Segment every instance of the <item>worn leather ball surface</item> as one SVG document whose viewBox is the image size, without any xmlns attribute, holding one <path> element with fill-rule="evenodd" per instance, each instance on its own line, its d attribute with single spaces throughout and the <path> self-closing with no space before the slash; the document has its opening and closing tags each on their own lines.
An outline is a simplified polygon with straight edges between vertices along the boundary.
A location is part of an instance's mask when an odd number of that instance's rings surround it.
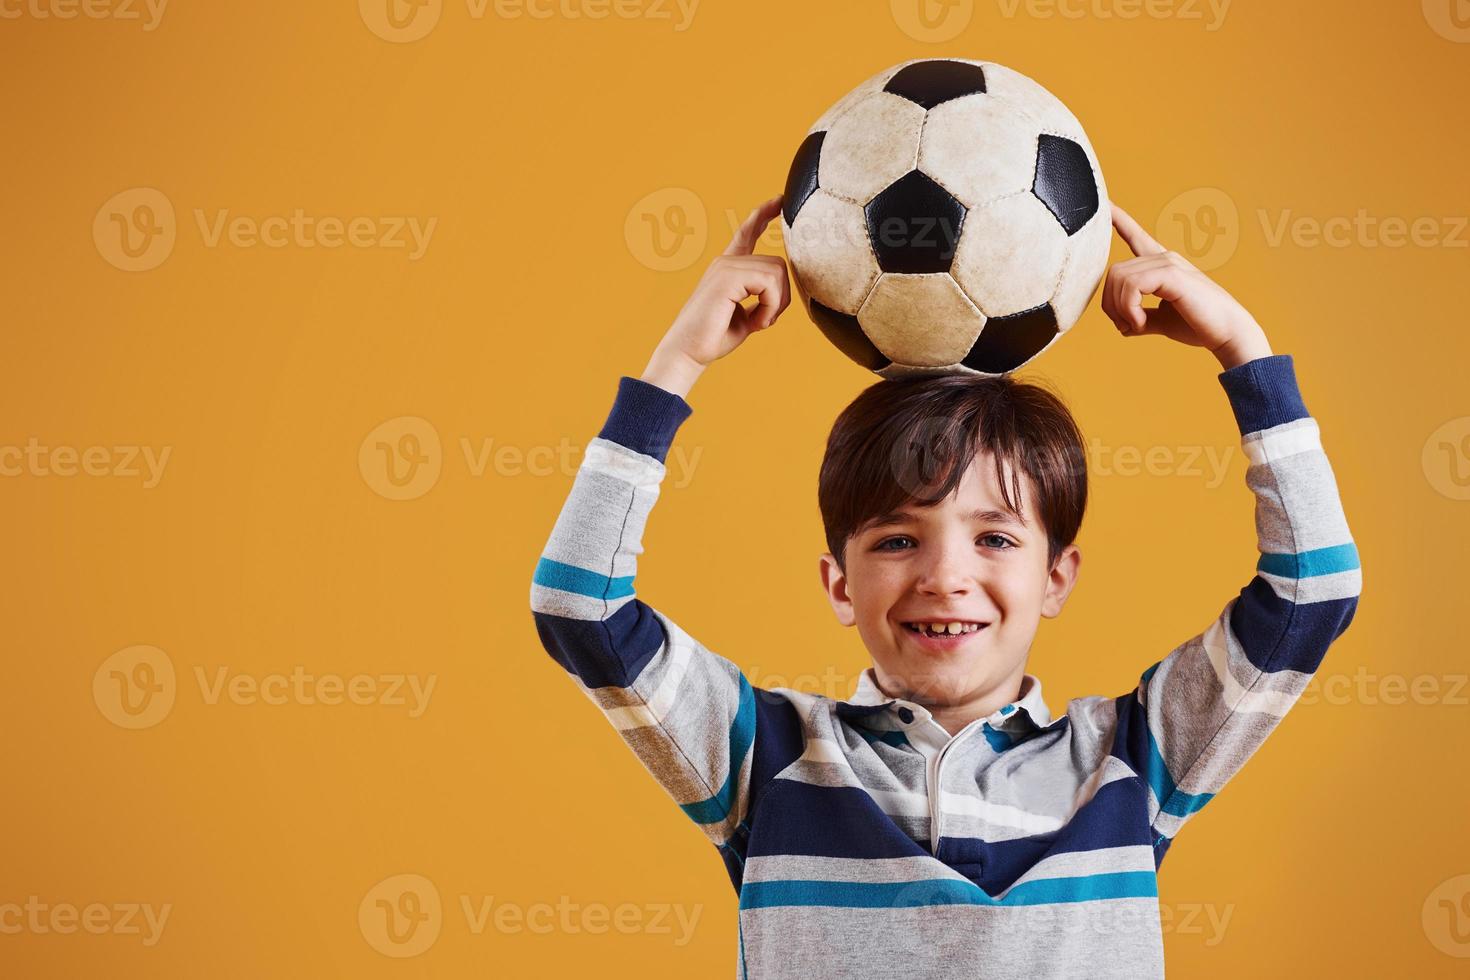
<svg viewBox="0 0 1470 980">
<path fill-rule="evenodd" d="M 1101 168 L 1081 124 L 1065 105 L 1037 82 L 1000 64 L 962 59 L 921 59 L 901 63 L 873 76 L 842 97 L 815 121 L 794 155 L 786 186 L 782 219 L 786 249 L 799 294 L 816 326 L 850 359 L 886 378 L 929 373 L 999 374 L 1014 370 L 1037 357 L 1077 322 L 1105 275 L 1111 238 L 1111 216 Z"/>
</svg>

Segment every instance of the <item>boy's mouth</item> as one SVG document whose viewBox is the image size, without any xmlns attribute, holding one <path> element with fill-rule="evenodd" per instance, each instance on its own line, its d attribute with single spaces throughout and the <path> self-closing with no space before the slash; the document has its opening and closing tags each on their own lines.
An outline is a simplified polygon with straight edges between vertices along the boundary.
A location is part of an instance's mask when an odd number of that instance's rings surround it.
<svg viewBox="0 0 1470 980">
<path fill-rule="evenodd" d="M 961 621 L 917 622 L 903 622 L 903 626 L 910 631 L 928 637 L 941 637 L 945 636 L 966 635 L 982 630 L 990 624 L 981 622 Z"/>
</svg>

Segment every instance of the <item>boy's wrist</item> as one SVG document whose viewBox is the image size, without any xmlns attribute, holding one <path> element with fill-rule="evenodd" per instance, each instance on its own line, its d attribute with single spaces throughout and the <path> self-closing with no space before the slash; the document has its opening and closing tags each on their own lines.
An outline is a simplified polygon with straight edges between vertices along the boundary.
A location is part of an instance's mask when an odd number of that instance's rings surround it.
<svg viewBox="0 0 1470 980">
<path fill-rule="evenodd" d="M 1211 351 L 1221 365 L 1222 370 L 1229 370 L 1256 359 L 1272 356 L 1273 352 L 1263 329 L 1253 323 L 1235 337 Z"/>
<path fill-rule="evenodd" d="M 639 379 L 677 395 L 685 399 L 692 387 L 704 370 L 704 366 L 680 352 L 659 346 L 654 352 Z"/>
</svg>

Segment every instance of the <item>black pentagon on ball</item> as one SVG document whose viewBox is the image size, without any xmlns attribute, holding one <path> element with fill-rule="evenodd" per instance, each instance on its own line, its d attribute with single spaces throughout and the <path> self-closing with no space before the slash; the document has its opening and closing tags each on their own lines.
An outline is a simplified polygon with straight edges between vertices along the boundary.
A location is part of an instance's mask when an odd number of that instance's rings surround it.
<svg viewBox="0 0 1470 980">
<path fill-rule="evenodd" d="M 828 340 L 844 354 L 864 368 L 876 371 L 888 366 L 891 362 L 872 342 L 862 330 L 856 317 L 831 309 L 812 298 L 810 302 L 810 314 L 814 322 Z"/>
<path fill-rule="evenodd" d="M 796 152 L 789 171 L 784 192 L 783 212 L 787 226 L 792 226 L 805 201 L 818 189 L 818 170 L 821 150 L 826 132 L 813 132 L 806 137 Z"/>
<path fill-rule="evenodd" d="M 1059 332 L 1055 314 L 1049 303 L 1032 309 L 1005 316 L 988 318 L 977 341 L 961 363 L 974 370 L 989 374 L 999 374 L 1014 370 L 1042 351 Z"/>
<path fill-rule="evenodd" d="M 886 272 L 916 274 L 948 272 L 951 267 L 967 211 L 964 205 L 931 178 L 915 169 L 879 193 L 864 209 L 870 241 L 881 269 Z"/>
<path fill-rule="evenodd" d="M 1048 208 L 1070 236 L 1083 227 L 1099 210 L 1099 195 L 1091 164 L 1083 147 L 1073 140 L 1049 134 L 1039 136 L 1037 163 L 1033 192 Z"/>
<path fill-rule="evenodd" d="M 898 71 L 884 87 L 884 91 L 906 98 L 927 110 L 948 101 L 968 95 L 986 92 L 986 78 L 982 67 L 952 60 L 933 59 L 912 64 Z"/>
</svg>

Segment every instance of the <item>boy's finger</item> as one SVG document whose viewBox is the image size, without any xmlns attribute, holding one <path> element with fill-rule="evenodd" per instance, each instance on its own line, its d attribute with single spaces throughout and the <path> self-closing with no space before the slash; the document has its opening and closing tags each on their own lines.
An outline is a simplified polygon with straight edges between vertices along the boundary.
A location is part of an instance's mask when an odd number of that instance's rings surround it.
<svg viewBox="0 0 1470 980">
<path fill-rule="evenodd" d="M 1142 300 L 1145 295 L 1153 295 L 1166 302 L 1179 299 L 1182 295 L 1182 285 L 1183 273 L 1176 267 L 1165 263 L 1121 279 L 1118 285 L 1118 294 L 1115 300 L 1115 312 L 1131 333 L 1144 333 L 1148 327 L 1150 310 L 1144 308 Z"/>
<path fill-rule="evenodd" d="M 755 329 L 762 329 L 770 325 L 784 310 L 789 302 L 789 298 L 786 280 L 784 273 L 778 278 L 771 276 L 768 270 L 764 275 L 756 274 L 747 281 L 746 289 L 747 295 L 758 296 L 758 304 L 748 311 L 751 315 L 750 321 Z"/>
<path fill-rule="evenodd" d="M 755 208 L 736 232 L 731 241 L 724 251 L 725 255 L 740 255 L 751 254 L 759 237 L 771 219 L 780 209 L 782 197 L 779 195 L 764 202 Z"/>
<path fill-rule="evenodd" d="M 1114 227 L 1133 253 L 1138 256 L 1164 253 L 1168 250 L 1145 231 L 1135 219 L 1115 203 L 1110 202 Z"/>
</svg>

